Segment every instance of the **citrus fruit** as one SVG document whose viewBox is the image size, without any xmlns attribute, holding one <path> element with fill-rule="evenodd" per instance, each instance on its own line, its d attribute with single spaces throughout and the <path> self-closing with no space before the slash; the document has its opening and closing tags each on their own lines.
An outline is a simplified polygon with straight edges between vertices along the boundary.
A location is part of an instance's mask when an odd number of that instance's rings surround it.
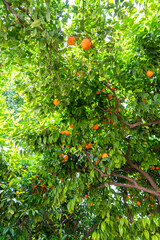
<svg viewBox="0 0 160 240">
<path fill-rule="evenodd" d="M 148 77 L 152 77 L 154 73 L 152 71 L 148 70 L 146 73 L 146 74 Z"/>
<path fill-rule="evenodd" d="M 91 47 L 91 43 L 89 39 L 83 39 L 81 43 L 81 47 L 85 50 L 87 50 Z"/>
<path fill-rule="evenodd" d="M 70 45 L 74 45 L 74 41 L 75 41 L 77 40 L 73 37 L 69 37 L 68 40 L 68 44 Z"/>
</svg>

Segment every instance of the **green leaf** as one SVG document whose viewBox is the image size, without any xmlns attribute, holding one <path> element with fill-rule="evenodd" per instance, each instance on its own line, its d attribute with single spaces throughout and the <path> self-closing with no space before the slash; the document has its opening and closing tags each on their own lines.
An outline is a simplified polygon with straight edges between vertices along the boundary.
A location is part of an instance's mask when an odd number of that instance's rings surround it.
<svg viewBox="0 0 160 240">
<path fill-rule="evenodd" d="M 41 25 L 41 20 L 40 19 L 36 19 L 33 23 L 32 21 L 31 27 L 34 27 L 32 28 L 37 27 Z"/>
<path fill-rule="evenodd" d="M 102 232 L 105 232 L 106 228 L 106 226 L 105 222 L 102 222 L 101 224 L 101 228 Z"/>
<path fill-rule="evenodd" d="M 146 239 L 149 240 L 149 232 L 146 230 L 145 229 L 143 233 Z"/>
</svg>

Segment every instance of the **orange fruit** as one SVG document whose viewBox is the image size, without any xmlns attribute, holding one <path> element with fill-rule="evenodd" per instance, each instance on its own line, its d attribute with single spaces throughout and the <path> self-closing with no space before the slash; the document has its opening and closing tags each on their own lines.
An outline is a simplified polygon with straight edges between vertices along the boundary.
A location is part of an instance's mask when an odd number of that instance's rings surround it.
<svg viewBox="0 0 160 240">
<path fill-rule="evenodd" d="M 94 163 L 97 165 L 99 163 L 100 159 L 99 159 Z"/>
<path fill-rule="evenodd" d="M 90 184 L 87 184 L 87 187 L 90 187 Z"/>
<path fill-rule="evenodd" d="M 92 127 L 95 131 L 96 130 L 99 128 L 99 125 L 97 124 Z"/>
<path fill-rule="evenodd" d="M 157 165 L 156 170 L 159 170 L 159 167 Z"/>
<path fill-rule="evenodd" d="M 74 126 L 70 124 L 70 128 L 73 128 Z"/>
<path fill-rule="evenodd" d="M 82 76 L 83 78 L 83 74 L 82 72 Z"/>
<path fill-rule="evenodd" d="M 51 188 L 54 189 L 54 186 L 52 184 Z"/>
<path fill-rule="evenodd" d="M 88 198 L 88 195 L 86 193 L 85 198 Z"/>
<path fill-rule="evenodd" d="M 93 206 L 93 203 L 91 203 L 91 206 Z"/>
<path fill-rule="evenodd" d="M 105 88 L 103 88 L 102 91 L 105 91 Z"/>
<path fill-rule="evenodd" d="M 61 181 L 64 181 L 62 180 L 64 179 L 60 178 Z"/>
<path fill-rule="evenodd" d="M 59 104 L 60 100 L 56 99 L 54 101 L 54 105 L 58 106 L 57 105 Z"/>
<path fill-rule="evenodd" d="M 145 103 L 146 100 L 144 99 L 141 100 Z"/>
<path fill-rule="evenodd" d="M 117 218 L 119 221 L 119 216 Z"/>
<path fill-rule="evenodd" d="M 127 198 L 130 198 L 130 195 L 127 195 Z"/>
<path fill-rule="evenodd" d="M 45 129 L 42 129 L 41 132 L 42 133 Z"/>
<path fill-rule="evenodd" d="M 119 107 L 118 111 L 121 112 L 121 109 Z"/>
<path fill-rule="evenodd" d="M 122 129 L 125 130 L 125 126 L 122 126 Z"/>
<path fill-rule="evenodd" d="M 103 153 L 102 156 L 102 158 L 104 158 L 108 157 L 108 154 L 107 153 Z"/>
<path fill-rule="evenodd" d="M 74 41 L 75 41 L 77 40 L 73 37 L 69 37 L 68 40 L 68 44 L 70 45 L 74 45 Z"/>
<path fill-rule="evenodd" d="M 70 134 L 68 130 L 65 131 L 66 135 L 69 135 Z"/>
<path fill-rule="evenodd" d="M 63 158 L 63 160 L 66 160 L 64 161 L 68 160 L 68 156 L 66 154 Z"/>
<path fill-rule="evenodd" d="M 76 76 L 79 76 L 79 72 L 77 72 Z"/>
<path fill-rule="evenodd" d="M 46 196 L 43 196 L 43 198 L 46 198 Z"/>
<path fill-rule="evenodd" d="M 63 154 L 59 154 L 59 158 L 62 159 Z"/>
<path fill-rule="evenodd" d="M 142 204 L 138 201 L 137 200 L 137 205 L 140 206 Z"/>
<path fill-rule="evenodd" d="M 112 99 L 112 95 L 110 93 L 108 96 L 108 99 Z"/>
<path fill-rule="evenodd" d="M 153 207 L 155 205 L 152 204 L 149 206 Z"/>
<path fill-rule="evenodd" d="M 152 71 L 148 70 L 146 73 L 146 74 L 148 77 L 152 77 L 154 73 Z"/>
<path fill-rule="evenodd" d="M 68 135 L 70 134 L 68 130 L 64 130 L 66 131 L 61 131 L 60 134 L 64 134 L 64 132 L 67 136 Z"/>
<path fill-rule="evenodd" d="M 151 214 L 151 217 L 155 216 L 153 215 L 155 214 Z"/>
<path fill-rule="evenodd" d="M 106 122 L 105 121 L 102 122 L 105 126 Z"/>
<path fill-rule="evenodd" d="M 155 167 L 153 166 L 150 167 L 152 168 L 150 169 L 155 170 Z"/>
<path fill-rule="evenodd" d="M 92 147 L 92 144 L 90 142 L 89 144 L 85 143 L 85 148 L 88 149 Z"/>
<path fill-rule="evenodd" d="M 111 87 L 112 90 L 115 90 L 115 87 Z"/>
<path fill-rule="evenodd" d="M 96 92 L 96 94 L 100 94 L 100 90 Z"/>
<path fill-rule="evenodd" d="M 81 47 L 85 50 L 87 50 L 91 47 L 91 43 L 89 39 L 83 39 L 81 43 Z"/>
</svg>

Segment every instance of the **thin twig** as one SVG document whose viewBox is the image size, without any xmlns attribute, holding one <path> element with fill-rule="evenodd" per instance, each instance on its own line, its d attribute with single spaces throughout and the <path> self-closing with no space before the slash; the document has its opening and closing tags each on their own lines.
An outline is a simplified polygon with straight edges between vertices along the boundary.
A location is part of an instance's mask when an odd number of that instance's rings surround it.
<svg viewBox="0 0 160 240">
<path fill-rule="evenodd" d="M 22 21 L 18 15 L 10 6 L 6 0 L 2 0 L 5 6 L 9 9 L 10 9 L 10 10 L 16 17 L 19 21 L 19 23 L 20 23 L 22 28 L 24 28 L 23 22 Z"/>
</svg>

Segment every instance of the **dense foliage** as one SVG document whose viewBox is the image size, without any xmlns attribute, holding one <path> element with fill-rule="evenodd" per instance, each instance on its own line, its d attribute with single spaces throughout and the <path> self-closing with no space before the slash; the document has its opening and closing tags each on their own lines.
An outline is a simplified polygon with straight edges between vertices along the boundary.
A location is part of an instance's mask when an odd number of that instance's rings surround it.
<svg viewBox="0 0 160 240">
<path fill-rule="evenodd" d="M 0 239 L 16 239 L 20 240 L 31 239 L 67 239 L 117 239 L 148 239 L 156 240 L 160 239 L 160 185 L 159 180 L 160 168 L 160 149 L 159 145 L 160 137 L 160 66 L 159 62 L 160 48 L 159 6 L 158 1 L 126 1 L 120 0 L 96 1 L 84 1 L 76 0 L 70 5 L 68 1 L 52 0 L 27 0 L 23 2 L 16 0 L 10 2 L 3 0 L 0 4 L 0 37 L 1 57 L 0 68 L 1 72 L 0 81 L 1 85 L 0 94 L 0 167 L 0 206 L 1 212 Z"/>
</svg>

